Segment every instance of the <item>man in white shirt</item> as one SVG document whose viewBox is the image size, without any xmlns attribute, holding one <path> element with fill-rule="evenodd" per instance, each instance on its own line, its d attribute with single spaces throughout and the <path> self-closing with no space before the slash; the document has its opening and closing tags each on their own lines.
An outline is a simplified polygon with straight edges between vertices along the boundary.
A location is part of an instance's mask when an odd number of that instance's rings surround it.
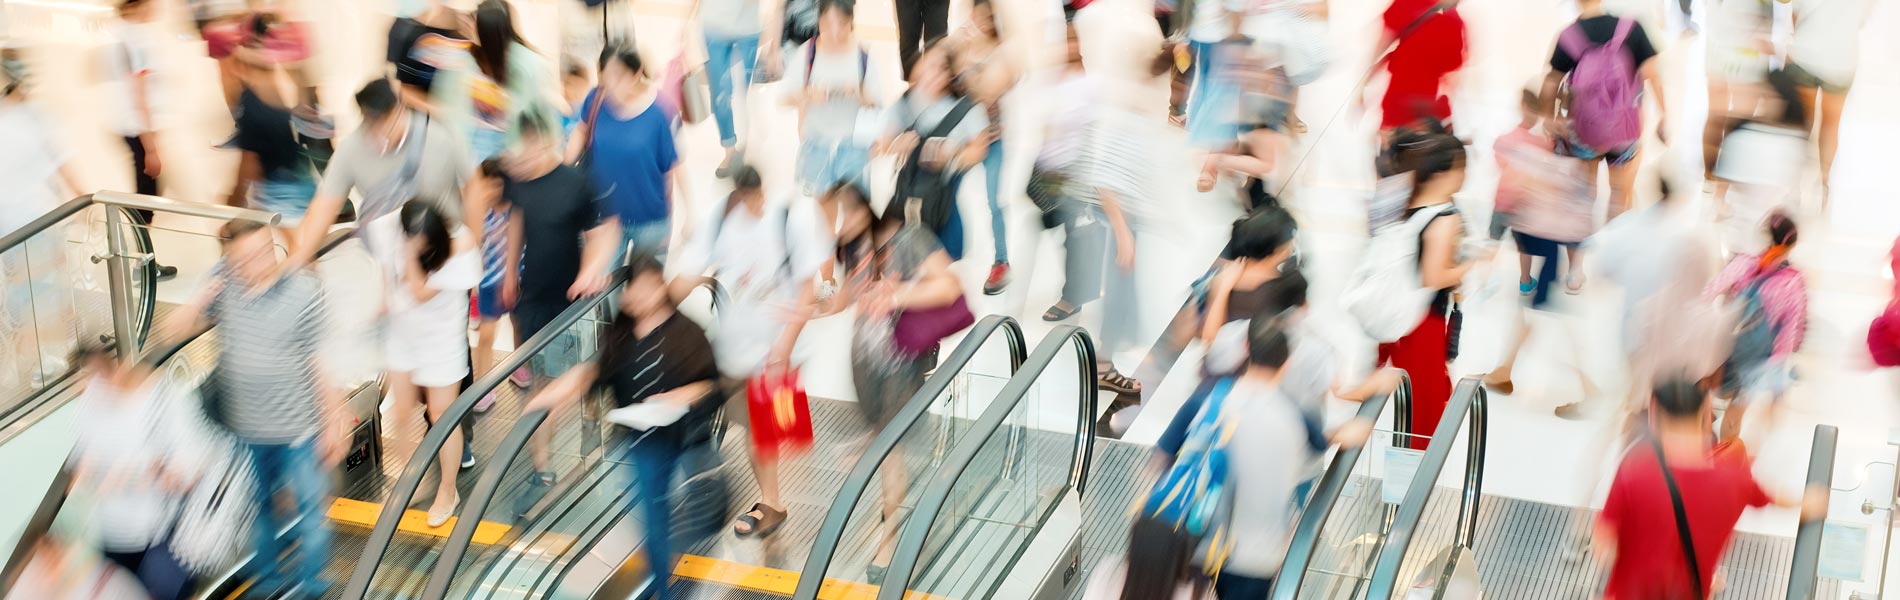
<svg viewBox="0 0 1900 600">
<path fill-rule="evenodd" d="M 114 80 L 108 89 L 108 97 L 118 104 L 116 129 L 123 137 L 130 153 L 136 193 L 153 196 L 159 195 L 159 178 L 162 168 L 153 116 L 154 63 L 153 48 L 156 36 L 149 25 L 155 5 L 148 0 L 126 0 L 118 6 L 118 20 L 109 26 L 110 41 L 106 50 L 105 60 L 110 68 L 106 70 Z M 176 276 L 177 268 L 154 264 L 159 280 L 165 280 Z M 145 225 L 150 225 L 153 216 L 150 211 L 137 210 Z"/>
</svg>

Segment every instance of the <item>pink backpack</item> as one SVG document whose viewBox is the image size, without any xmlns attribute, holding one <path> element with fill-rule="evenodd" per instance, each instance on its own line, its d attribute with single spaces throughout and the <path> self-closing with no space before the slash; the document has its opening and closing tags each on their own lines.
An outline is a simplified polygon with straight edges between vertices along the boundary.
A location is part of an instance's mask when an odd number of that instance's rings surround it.
<svg viewBox="0 0 1900 600">
<path fill-rule="evenodd" d="M 1569 27 L 1559 36 L 1558 45 L 1577 62 L 1565 80 L 1570 94 L 1569 113 L 1570 121 L 1579 141 L 1598 150 L 1611 150 L 1623 147 L 1637 140 L 1642 132 L 1639 93 L 1641 88 L 1633 58 L 1624 48 L 1624 43 L 1635 23 L 1632 19 L 1620 18 L 1612 40 L 1599 46 L 1589 41 L 1580 23 Z"/>
</svg>

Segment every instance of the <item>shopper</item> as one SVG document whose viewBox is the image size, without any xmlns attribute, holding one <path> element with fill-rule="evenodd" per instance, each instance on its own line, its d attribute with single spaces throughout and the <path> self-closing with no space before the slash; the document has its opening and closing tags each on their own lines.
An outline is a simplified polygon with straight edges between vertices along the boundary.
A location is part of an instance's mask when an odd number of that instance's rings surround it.
<svg viewBox="0 0 1900 600">
<path fill-rule="evenodd" d="M 719 375 L 711 345 L 701 327 L 675 310 L 660 264 L 649 257 L 635 256 L 629 280 L 617 298 L 615 313 L 600 335 L 599 351 L 539 391 L 528 403 L 524 411 L 550 410 L 557 406 L 575 404 L 595 390 L 606 390 L 622 414 L 636 407 L 642 410 L 634 424 L 633 441 L 624 447 L 623 464 L 629 465 L 628 479 L 638 486 L 640 494 L 628 496 L 643 510 L 646 555 L 666 572 L 672 572 L 673 554 L 670 501 L 672 479 L 683 450 L 693 445 L 709 442 L 707 430 L 720 403 Z M 671 593 L 663 584 L 653 597 L 666 600 Z"/>
<path fill-rule="evenodd" d="M 1713 180 L 1716 157 L 1726 135 L 1734 128 L 1735 120 L 1755 117 L 1766 92 L 1765 83 L 1772 53 L 1772 2 L 1768 0 L 1705 0 L 1706 36 L 1707 119 L 1703 129 L 1704 178 Z"/>
<path fill-rule="evenodd" d="M 763 25 L 761 6 L 764 0 L 698 0 L 697 11 L 706 52 L 705 70 L 708 80 L 713 116 L 719 131 L 724 156 L 716 172 L 717 177 L 726 178 L 742 153 L 742 139 L 735 116 L 735 107 L 749 116 L 747 94 L 762 47 L 776 47 L 780 33 L 776 27 L 768 33 Z M 746 118 L 746 125 L 751 127 L 751 118 Z"/>
<path fill-rule="evenodd" d="M 71 363 L 82 368 L 91 380 L 74 403 L 79 421 L 84 423 L 74 447 L 74 486 L 89 491 L 94 499 L 87 522 L 100 533 L 100 544 L 106 558 L 136 575 L 153 600 L 182 600 L 192 591 L 193 577 L 171 550 L 170 540 L 182 500 L 201 475 L 206 457 L 191 407 L 159 397 L 147 382 L 144 368 L 119 360 L 107 346 L 89 345 L 77 351 Z"/>
<path fill-rule="evenodd" d="M 117 7 L 117 18 L 107 27 L 110 38 L 108 53 L 113 91 L 106 94 L 114 104 L 115 128 L 121 135 L 129 151 L 135 193 L 156 197 L 160 192 L 159 180 L 164 166 L 155 117 L 160 101 L 163 80 L 156 75 L 155 47 L 162 35 L 153 23 L 156 5 L 148 0 L 123 0 Z M 151 267 L 161 281 L 176 277 L 177 268 L 154 262 Z M 136 209 L 132 212 L 139 217 L 136 226 L 151 227 L 153 216 L 152 211 Z"/>
<path fill-rule="evenodd" d="M 820 0 L 817 35 L 786 59 L 785 102 L 799 112 L 800 145 L 797 160 L 797 181 L 807 195 L 815 196 L 839 181 L 865 180 L 871 144 L 882 132 L 866 122 L 875 118 L 886 88 L 878 66 L 856 37 L 854 21 L 855 9 L 852 0 Z"/>
<path fill-rule="evenodd" d="M 953 57 L 955 77 L 972 99 L 982 103 L 990 128 L 987 137 L 989 142 L 982 164 L 990 210 L 990 219 L 994 249 L 994 260 L 983 288 L 985 295 L 1000 295 L 1009 282 L 1007 208 L 1010 201 L 1002 187 L 1004 173 L 1003 106 L 1020 78 L 1019 70 L 997 27 L 995 9 L 990 0 L 975 0 L 972 4 L 969 24 L 959 32 Z"/>
<path fill-rule="evenodd" d="M 1723 416 L 1721 435 L 1725 441 L 1739 437 L 1745 415 L 1756 402 L 1766 401 L 1770 416 L 1795 379 L 1793 357 L 1804 342 L 1807 331 L 1808 289 L 1802 272 L 1788 259 L 1800 236 L 1794 219 L 1785 212 L 1775 211 L 1762 223 L 1769 242 L 1768 250 L 1758 255 L 1737 255 L 1708 288 L 1708 294 L 1721 297 L 1737 310 L 1734 347 L 1723 367 L 1718 395 L 1733 400 Z"/>
<path fill-rule="evenodd" d="M 291 264 L 308 264 L 354 192 L 358 222 L 368 223 L 398 210 L 402 204 L 411 200 L 429 201 L 445 216 L 459 222 L 467 215 L 482 216 L 479 210 L 464 210 L 463 186 L 470 171 L 466 148 L 447 125 L 401 101 L 388 80 L 376 79 L 365 85 L 355 98 L 363 120 L 357 131 L 341 140 L 300 226 L 299 240 Z M 391 266 L 401 260 L 400 248 L 380 248 L 371 243 L 369 250 L 389 274 Z"/>
<path fill-rule="evenodd" d="M 1456 88 L 1455 74 L 1463 65 L 1466 53 L 1466 27 L 1458 11 L 1458 0 L 1393 0 L 1381 18 L 1383 33 L 1372 55 L 1380 57 L 1365 79 L 1369 80 L 1382 68 L 1390 75 L 1380 105 L 1382 131 L 1416 123 L 1426 116 L 1449 125 L 1452 115 L 1447 91 Z"/>
<path fill-rule="evenodd" d="M 471 365 L 475 372 L 486 373 L 495 366 L 494 354 L 499 321 L 512 310 L 516 298 L 503 296 L 504 284 L 510 282 L 518 288 L 520 273 L 507 271 L 508 264 L 519 264 L 519 255 L 511 259 L 509 253 L 521 250 L 521 244 L 511 238 L 515 233 L 510 226 L 514 210 L 513 205 L 502 194 L 506 180 L 501 160 L 491 159 L 482 163 L 465 193 L 484 210 L 483 229 L 479 232 L 481 261 L 481 279 L 477 287 L 474 316 L 477 320 L 475 344 L 471 350 Z M 491 390 L 473 408 L 478 414 L 490 410 L 497 398 L 496 390 Z M 532 382 L 525 368 L 518 371 L 525 380 L 517 385 L 525 388 Z"/>
<path fill-rule="evenodd" d="M 510 207 L 507 261 L 502 270 L 501 305 L 512 307 L 510 314 L 517 346 L 541 334 L 572 302 L 606 290 L 610 270 L 619 262 L 624 246 L 619 222 L 590 182 L 590 177 L 577 168 L 563 163 L 552 135 L 532 114 L 523 116 L 521 143 L 504 162 L 502 198 Z M 550 345 L 530 358 L 531 388 L 539 389 L 581 361 L 578 330 L 557 331 Z M 536 473 L 531 483 L 551 487 L 558 477 L 549 467 L 548 435 L 552 428 L 542 428 L 530 440 L 530 454 Z"/>
<path fill-rule="evenodd" d="M 962 175 L 985 160 L 991 134 L 987 117 L 953 77 L 949 47 L 941 42 L 927 48 L 919 58 L 912 86 L 888 111 L 887 123 L 880 146 L 883 153 L 901 157 L 895 197 L 921 200 L 924 224 L 940 241 L 953 260 L 963 259 L 965 237 L 962 217 L 956 201 Z"/>
<path fill-rule="evenodd" d="M 448 5 L 445 0 L 429 0 L 426 7 L 413 15 L 400 16 L 391 23 L 385 57 L 393 72 L 403 103 L 415 110 L 434 114 L 438 103 L 466 104 L 469 89 L 464 78 L 468 69 L 473 69 L 471 51 L 475 42 L 464 23 L 464 18 Z M 437 87 L 438 74 L 442 76 L 444 85 Z"/>
<path fill-rule="evenodd" d="M 464 69 L 459 73 L 467 78 L 468 115 L 457 113 L 454 118 L 468 120 L 464 126 L 471 147 L 469 157 L 475 163 L 498 156 L 519 139 L 520 131 L 516 128 L 523 113 L 534 112 L 539 116 L 538 122 L 551 129 L 558 126 L 557 98 L 548 77 L 552 74 L 550 64 L 525 42 L 516 29 L 510 4 L 505 0 L 482 0 L 474 12 L 474 27 L 477 45 L 471 49 L 474 69 Z"/>
<path fill-rule="evenodd" d="M 1579 0 L 1581 16 L 1560 34 L 1540 96 L 1559 153 L 1586 161 L 1593 175 L 1596 163 L 1606 163 L 1610 172 L 1610 218 L 1614 218 L 1631 207 L 1631 191 L 1637 171 L 1643 127 L 1642 99 L 1653 96 L 1657 109 L 1657 133 L 1660 140 L 1667 141 L 1666 104 L 1655 50 L 1642 26 L 1634 19 L 1604 14 L 1601 0 Z"/>
<path fill-rule="evenodd" d="M 933 41 L 943 37 L 948 30 L 949 0 L 897 0 L 895 7 L 898 32 L 898 49 L 905 80 L 914 83 L 913 75 L 915 64 L 922 57 L 925 47 Z"/>
<path fill-rule="evenodd" d="M 58 207 L 60 203 L 87 188 L 79 181 L 71 152 L 56 133 L 54 122 L 28 99 L 29 71 L 21 48 L 0 48 L 0 236 L 11 234 Z M 74 303 L 65 299 L 71 286 L 61 281 L 68 274 L 64 235 L 39 235 L 29 238 L 22 246 L 0 254 L 0 280 L 6 290 L 0 298 L 0 347 L 19 360 L 10 360 L 0 367 L 0 382 L 10 385 L 6 389 L 39 388 L 63 374 L 65 354 L 72 350 L 71 342 L 43 339 L 36 325 L 35 310 L 44 311 L 51 305 L 53 323 L 76 323 Z"/>
<path fill-rule="evenodd" d="M 601 56 L 599 86 L 581 103 L 582 120 L 567 143 L 567 162 L 581 164 L 593 190 L 604 195 L 607 213 L 618 218 L 623 238 L 621 248 L 664 258 L 670 245 L 674 214 L 687 214 L 686 189 L 669 118 L 656 101 L 659 91 L 648 64 L 632 46 L 613 46 Z M 683 227 L 682 235 L 691 230 Z"/>
<path fill-rule="evenodd" d="M 342 392 L 326 379 L 318 348 L 326 337 L 327 310 L 320 281 L 307 271 L 282 269 L 268 227 L 256 221 L 233 220 L 220 229 L 223 258 L 213 270 L 206 289 L 167 318 L 164 337 L 175 344 L 211 327 L 219 327 L 214 403 L 224 423 L 242 444 L 258 482 L 251 499 L 260 509 L 253 528 L 256 584 L 251 588 L 268 594 L 275 590 L 292 597 L 322 597 L 327 584 L 321 573 L 329 558 L 330 535 L 323 514 L 329 489 L 328 469 L 340 462 L 349 430 Z M 279 504 L 279 493 L 288 492 L 290 502 Z M 293 514 L 279 515 L 279 507 L 287 504 Z"/>
<path fill-rule="evenodd" d="M 1412 173 L 1414 185 L 1404 217 L 1407 221 L 1420 211 L 1434 211 L 1421 235 L 1418 265 L 1422 288 L 1438 291 L 1429 304 L 1424 320 L 1408 334 L 1393 342 L 1379 345 L 1377 360 L 1402 370 L 1409 376 L 1413 391 L 1412 424 L 1419 436 L 1408 443 L 1416 450 L 1428 445 L 1453 390 L 1448 369 L 1452 303 L 1451 292 L 1477 263 L 1473 261 L 1460 262 L 1460 249 L 1465 229 L 1463 219 L 1451 198 L 1464 184 L 1465 151 L 1460 141 L 1445 133 L 1417 133 L 1402 129 L 1397 142 L 1407 155 L 1402 161 L 1417 167 Z"/>
<path fill-rule="evenodd" d="M 295 233 L 317 190 L 319 173 L 315 161 L 318 141 L 301 135 L 296 127 L 295 98 L 284 97 L 272 65 L 262 64 L 256 51 L 238 53 L 231 58 L 231 68 L 239 83 L 234 141 L 241 154 L 236 182 L 226 203 L 233 206 L 246 206 L 280 215 L 279 225 L 288 249 L 294 253 L 301 241 Z"/>
<path fill-rule="evenodd" d="M 1867 0 L 1799 0 L 1794 3 L 1793 36 L 1784 69 L 1792 76 L 1800 89 L 1800 97 L 1805 105 L 1810 127 L 1818 126 L 1817 140 L 1821 173 L 1822 200 L 1825 205 L 1830 187 L 1832 168 L 1838 148 L 1841 113 L 1855 77 L 1859 51 L 1860 31 L 1870 14 L 1874 3 Z"/>
<path fill-rule="evenodd" d="M 1755 479 L 1745 448 L 1732 440 L 1710 445 L 1711 410 L 1693 378 L 1669 377 L 1659 381 L 1653 390 L 1652 432 L 1648 440 L 1635 444 L 1621 460 L 1596 527 L 1596 555 L 1609 571 L 1604 597 L 1611 600 L 1666 598 L 1709 598 L 1713 592 L 1716 573 L 1738 520 L 1747 509 L 1775 503 L 1787 507 L 1799 506 L 1803 523 L 1826 516 L 1826 489 L 1809 490 L 1800 501 L 1789 499 L 1778 501 Z"/>
<path fill-rule="evenodd" d="M 1292 216 L 1281 208 L 1269 206 L 1234 223 L 1229 246 L 1232 256 L 1219 269 L 1207 291 L 1199 336 L 1206 349 L 1203 367 L 1204 374 L 1216 377 L 1233 374 L 1245 367 L 1246 328 L 1253 319 L 1278 315 L 1279 310 L 1270 310 L 1279 291 L 1274 284 L 1288 274 L 1298 274 L 1297 263 L 1289 263 L 1294 254 L 1296 226 Z"/>
<path fill-rule="evenodd" d="M 397 285 L 388 290 L 388 329 L 385 351 L 389 387 L 393 400 L 393 420 L 406 425 L 415 405 L 425 405 L 427 422 L 438 422 L 456 400 L 461 380 L 470 374 L 467 344 L 468 295 L 481 281 L 481 265 L 475 242 L 465 227 L 448 220 L 432 203 L 411 200 L 397 212 L 367 224 L 366 235 L 386 239 L 381 243 L 402 246 L 404 261 L 395 265 Z M 438 451 L 440 475 L 434 501 L 427 513 L 429 527 L 437 527 L 447 522 L 460 504 L 456 485 L 458 469 L 473 466 L 474 459 L 457 427 Z"/>
<path fill-rule="evenodd" d="M 709 276 L 719 283 L 728 302 L 721 306 L 714 348 L 728 398 L 727 415 L 733 422 L 747 423 L 746 382 L 758 376 L 783 374 L 795 367 L 793 351 L 813 308 L 815 278 L 836 248 L 814 201 L 801 197 L 769 204 L 757 171 L 748 167 L 733 172 L 735 188 L 721 207 L 714 210 L 678 259 L 678 274 L 673 281 L 674 299 L 682 299 Z M 741 536 L 766 537 L 783 525 L 788 506 L 781 494 L 777 452 L 762 451 L 755 443 L 751 455 L 753 471 L 759 485 L 760 500 L 737 519 L 733 531 Z"/>
</svg>

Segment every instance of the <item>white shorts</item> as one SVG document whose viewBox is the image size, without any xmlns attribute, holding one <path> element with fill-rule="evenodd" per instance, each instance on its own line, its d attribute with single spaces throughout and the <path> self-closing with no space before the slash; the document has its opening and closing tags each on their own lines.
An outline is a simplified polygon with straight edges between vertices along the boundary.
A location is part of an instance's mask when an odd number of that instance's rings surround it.
<svg viewBox="0 0 1900 600">
<path fill-rule="evenodd" d="M 385 330 L 385 366 L 390 373 L 408 373 L 413 383 L 423 387 L 436 387 L 456 385 L 470 372 L 469 357 L 465 331 L 458 332 L 462 343 L 444 343 L 444 335 L 418 335 L 408 327 L 396 326 Z M 465 330 L 465 321 L 457 324 Z"/>
</svg>

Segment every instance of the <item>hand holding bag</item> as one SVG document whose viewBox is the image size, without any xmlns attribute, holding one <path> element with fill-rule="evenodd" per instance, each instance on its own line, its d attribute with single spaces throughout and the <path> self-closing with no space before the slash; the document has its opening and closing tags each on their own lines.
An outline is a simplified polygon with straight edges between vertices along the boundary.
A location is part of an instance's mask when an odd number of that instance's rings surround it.
<svg viewBox="0 0 1900 600">
<path fill-rule="evenodd" d="M 788 369 L 777 372 L 768 372 L 750 378 L 747 382 L 747 401 L 751 432 L 755 448 L 762 458 L 775 458 L 783 452 L 797 452 L 809 449 L 814 439 L 813 426 L 807 397 L 797 370 Z"/>
</svg>

